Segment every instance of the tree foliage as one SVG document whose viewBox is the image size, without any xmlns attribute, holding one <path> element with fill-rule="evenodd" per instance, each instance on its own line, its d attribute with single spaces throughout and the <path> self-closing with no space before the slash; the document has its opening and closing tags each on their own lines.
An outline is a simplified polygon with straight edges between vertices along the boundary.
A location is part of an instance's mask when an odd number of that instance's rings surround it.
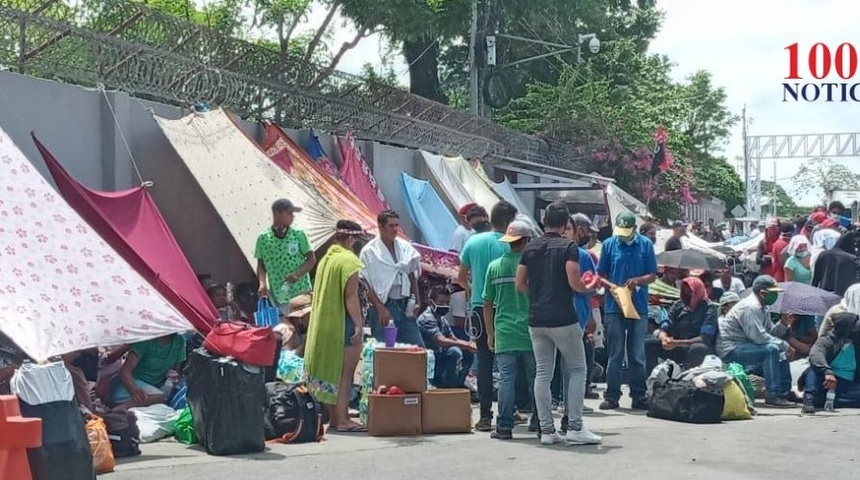
<svg viewBox="0 0 860 480">
<path fill-rule="evenodd" d="M 509 126 L 531 133 L 554 137 L 580 149 L 584 158 L 594 161 L 602 174 L 616 178 L 620 186 L 646 202 L 658 218 L 677 218 L 684 203 L 695 202 L 694 194 L 703 191 L 721 198 L 731 205 L 741 203 L 744 195 L 743 184 L 724 159 L 713 156 L 711 149 L 725 141 L 730 128 L 738 119 L 726 109 L 724 91 L 713 88 L 708 72 L 696 72 L 684 82 L 673 82 L 671 75 L 672 66 L 666 57 L 641 53 L 633 39 L 622 39 L 606 43 L 603 53 L 577 68 L 567 68 L 556 84 L 536 83 L 529 86 L 527 93 L 500 114 L 499 119 Z M 650 174 L 654 133 L 661 124 L 669 134 L 668 146 L 675 160 L 670 170 L 653 179 Z"/>
<path fill-rule="evenodd" d="M 835 163 L 831 158 L 816 158 L 803 162 L 797 172 L 792 178 L 795 185 L 795 192 L 798 196 L 805 195 L 811 192 L 818 192 L 822 203 L 826 203 L 833 192 L 839 190 L 857 190 L 860 186 L 860 175 L 852 171 L 843 164 Z"/>
<path fill-rule="evenodd" d="M 791 217 L 798 213 L 803 214 L 808 214 L 811 208 L 797 205 L 792 196 L 789 195 L 781 185 L 777 184 L 772 181 L 761 180 L 761 191 L 763 196 L 771 200 L 762 213 L 766 216 L 771 216 L 773 213 L 773 202 L 775 199 L 777 209 L 775 214 L 779 217 Z"/>
</svg>

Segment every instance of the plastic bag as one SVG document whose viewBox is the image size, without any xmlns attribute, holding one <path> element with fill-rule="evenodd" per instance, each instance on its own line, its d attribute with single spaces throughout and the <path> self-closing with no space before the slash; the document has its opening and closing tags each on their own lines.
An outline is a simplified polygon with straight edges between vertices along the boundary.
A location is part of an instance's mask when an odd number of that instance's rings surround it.
<svg viewBox="0 0 860 480">
<path fill-rule="evenodd" d="M 174 429 L 174 435 L 177 440 L 178 441 L 184 444 L 191 445 L 199 443 L 196 434 L 190 407 L 185 407 L 180 413 L 175 422 Z"/>
<path fill-rule="evenodd" d="M 179 413 L 166 404 L 156 404 L 147 407 L 135 408 L 129 410 L 135 414 L 137 419 L 137 423 L 140 433 L 140 443 L 151 443 L 174 434 L 174 425 Z"/>
<path fill-rule="evenodd" d="M 32 406 L 36 406 L 56 402 L 70 402 L 74 397 L 74 389 L 72 377 L 62 361 L 44 364 L 38 364 L 27 362 L 20 366 L 15 372 L 10 382 L 11 392 L 21 400 Z"/>
<path fill-rule="evenodd" d="M 85 426 L 93 457 L 93 465 L 97 474 L 109 473 L 114 471 L 116 464 L 108 434 L 106 425 L 103 419 L 94 415 L 89 415 L 87 422 Z"/>
<path fill-rule="evenodd" d="M 752 415 L 748 408 L 744 391 L 736 379 L 725 384 L 723 391 L 725 399 L 724 407 L 722 415 L 722 419 L 727 421 L 738 420 L 748 420 L 752 418 Z"/>
<path fill-rule="evenodd" d="M 756 396 L 755 390 L 742 364 L 736 363 L 731 363 L 726 369 L 727 373 L 739 381 L 742 386 L 749 401 L 754 403 Z"/>
</svg>

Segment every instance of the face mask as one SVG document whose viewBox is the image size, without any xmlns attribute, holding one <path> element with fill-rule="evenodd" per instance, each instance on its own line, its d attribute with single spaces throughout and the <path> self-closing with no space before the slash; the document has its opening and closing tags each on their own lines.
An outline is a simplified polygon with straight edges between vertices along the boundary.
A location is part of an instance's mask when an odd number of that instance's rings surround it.
<svg viewBox="0 0 860 480">
<path fill-rule="evenodd" d="M 777 302 L 778 297 L 778 293 L 776 292 L 767 292 L 764 297 L 763 299 L 765 306 L 770 306 Z"/>
<path fill-rule="evenodd" d="M 488 221 L 479 221 L 481 222 L 476 222 L 473 227 L 473 229 L 477 232 L 485 232 L 490 230 L 491 228 L 491 223 Z"/>
<path fill-rule="evenodd" d="M 577 243 L 580 247 L 584 247 L 587 246 L 590 241 L 590 238 L 586 236 L 580 236 L 580 237 Z"/>
<path fill-rule="evenodd" d="M 436 315 L 440 316 L 444 316 L 448 314 L 450 310 L 450 306 L 445 305 L 445 306 L 433 304 L 431 306 L 432 310 Z"/>
<path fill-rule="evenodd" d="M 811 252 L 807 251 L 800 251 L 802 252 L 798 252 L 794 255 L 798 258 L 804 258 L 809 256 Z"/>
</svg>

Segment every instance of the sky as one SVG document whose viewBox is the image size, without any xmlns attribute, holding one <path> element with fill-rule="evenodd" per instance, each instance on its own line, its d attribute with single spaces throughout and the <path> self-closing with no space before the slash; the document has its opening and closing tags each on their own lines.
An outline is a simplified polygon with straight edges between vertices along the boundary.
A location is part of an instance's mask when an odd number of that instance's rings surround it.
<svg viewBox="0 0 860 480">
<path fill-rule="evenodd" d="M 773 135 L 860 132 L 860 105 L 848 103 L 783 103 L 782 85 L 788 70 L 788 54 L 784 47 L 796 42 L 800 44 L 801 66 L 805 66 L 808 49 L 816 42 L 825 42 L 833 49 L 842 42 L 852 42 L 860 52 L 860 36 L 857 32 L 857 13 L 860 9 L 853 0 L 722 0 L 718 2 L 699 0 L 658 0 L 658 7 L 666 13 L 662 28 L 651 45 L 650 52 L 665 54 L 676 64 L 674 75 L 679 80 L 698 70 L 704 69 L 712 73 L 714 85 L 726 88 L 728 108 L 739 115 L 746 103 L 750 121 L 749 135 Z M 818 201 L 821 192 L 807 192 L 797 195 L 791 178 L 805 159 L 764 160 L 762 164 L 762 180 L 773 180 L 775 165 L 777 182 L 801 205 L 812 205 Z M 383 55 L 388 49 L 386 41 L 378 35 L 363 41 L 343 59 L 338 68 L 356 74 L 366 62 L 381 69 Z M 722 153 L 732 161 L 744 153 L 740 122 L 732 131 L 732 137 Z M 332 42 L 335 48 L 354 36 L 354 30 L 348 23 L 336 27 Z M 399 54 L 391 65 L 403 85 L 408 85 L 408 68 Z M 835 159 L 860 173 L 860 158 Z M 326 12 L 318 10 L 309 15 L 308 25 L 317 25 Z M 854 82 L 860 82 L 860 73 Z"/>
</svg>

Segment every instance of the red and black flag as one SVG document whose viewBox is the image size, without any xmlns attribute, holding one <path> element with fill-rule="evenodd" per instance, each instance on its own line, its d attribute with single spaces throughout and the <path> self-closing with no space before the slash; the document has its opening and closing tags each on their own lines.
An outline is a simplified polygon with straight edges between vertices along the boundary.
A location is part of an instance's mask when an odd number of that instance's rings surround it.
<svg viewBox="0 0 860 480">
<path fill-rule="evenodd" d="M 668 140 L 668 136 L 661 124 L 654 136 L 655 142 L 655 146 L 653 151 L 653 155 L 651 169 L 651 175 L 655 176 L 668 170 L 672 164 L 673 158 L 666 145 L 666 141 Z"/>
</svg>

